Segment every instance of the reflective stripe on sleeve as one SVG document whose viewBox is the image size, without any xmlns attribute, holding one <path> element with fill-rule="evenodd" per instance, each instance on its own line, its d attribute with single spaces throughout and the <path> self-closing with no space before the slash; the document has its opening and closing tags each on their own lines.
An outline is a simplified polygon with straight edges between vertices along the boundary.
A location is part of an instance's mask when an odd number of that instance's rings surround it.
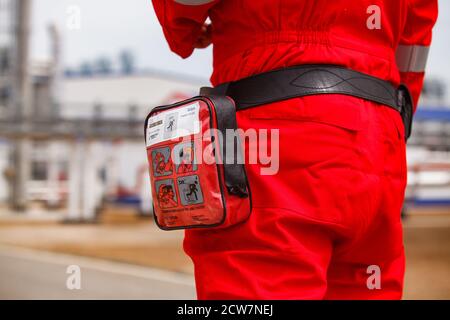
<svg viewBox="0 0 450 320">
<path fill-rule="evenodd" d="M 399 46 L 396 52 L 396 59 L 398 68 L 402 72 L 424 72 L 427 62 L 430 46 L 408 45 L 399 45 Z"/>
<path fill-rule="evenodd" d="M 190 6 L 203 5 L 212 2 L 216 0 L 173 0 L 177 3 L 185 5 L 192 5 Z"/>
</svg>

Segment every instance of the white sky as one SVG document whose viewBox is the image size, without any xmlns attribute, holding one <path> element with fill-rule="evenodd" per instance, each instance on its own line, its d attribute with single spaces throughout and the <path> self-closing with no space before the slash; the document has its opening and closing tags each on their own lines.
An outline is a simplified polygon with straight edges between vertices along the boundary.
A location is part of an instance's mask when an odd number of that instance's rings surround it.
<svg viewBox="0 0 450 320">
<path fill-rule="evenodd" d="M 46 25 L 53 22 L 59 26 L 63 35 L 64 61 L 65 66 L 76 67 L 83 61 L 92 61 L 101 56 L 105 56 L 114 59 L 121 49 L 130 49 L 135 53 L 138 67 L 166 70 L 208 79 L 211 72 L 212 61 L 210 48 L 206 50 L 199 50 L 186 61 L 170 53 L 153 10 L 150 0 L 33 0 L 32 57 L 36 59 L 46 59 L 49 54 L 49 45 Z M 445 79 L 447 83 L 447 98 L 450 98 L 450 35 L 450 0 L 439 0 L 440 8 L 440 15 L 435 29 L 434 38 L 428 65 L 428 76 Z M 75 5 L 81 9 L 81 30 L 70 30 L 67 26 L 68 15 L 67 11 L 69 7 Z"/>
<path fill-rule="evenodd" d="M 49 54 L 49 45 L 46 25 L 53 22 L 59 26 L 63 34 L 64 62 L 65 66 L 76 67 L 83 61 L 91 61 L 101 56 L 109 57 L 114 59 L 122 49 L 128 48 L 134 52 L 139 67 L 160 69 L 183 73 L 207 79 L 211 71 L 212 58 L 210 49 L 197 52 L 189 59 L 185 61 L 170 52 L 164 38 L 151 4 L 151 0 L 32 0 L 34 7 L 32 35 L 32 54 L 34 58 L 43 59 L 47 58 Z M 67 27 L 68 16 L 67 11 L 73 4 L 81 8 L 81 30 L 72 30 Z"/>
</svg>

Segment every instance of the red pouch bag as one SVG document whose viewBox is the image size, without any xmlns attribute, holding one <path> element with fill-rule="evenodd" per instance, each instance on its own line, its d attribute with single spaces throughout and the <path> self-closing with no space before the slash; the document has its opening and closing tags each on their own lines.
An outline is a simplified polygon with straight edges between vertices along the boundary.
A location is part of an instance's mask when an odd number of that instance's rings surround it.
<svg viewBox="0 0 450 320">
<path fill-rule="evenodd" d="M 237 132 L 236 111 L 233 100 L 225 96 L 200 96 L 173 104 L 154 108 L 146 118 L 145 131 L 147 154 L 150 170 L 150 177 L 155 221 L 162 230 L 171 230 L 193 228 L 224 228 L 243 222 L 249 217 L 251 210 L 251 197 L 242 157 L 242 149 Z"/>
</svg>

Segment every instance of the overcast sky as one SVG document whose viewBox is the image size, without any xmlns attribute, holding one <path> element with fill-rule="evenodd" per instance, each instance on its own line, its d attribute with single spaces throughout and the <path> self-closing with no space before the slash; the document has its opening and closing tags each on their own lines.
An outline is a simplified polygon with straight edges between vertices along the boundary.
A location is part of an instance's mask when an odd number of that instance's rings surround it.
<svg viewBox="0 0 450 320">
<path fill-rule="evenodd" d="M 64 65 L 68 67 L 78 67 L 82 61 L 92 61 L 99 57 L 104 56 L 114 59 L 122 49 L 131 49 L 136 55 L 137 63 L 140 68 L 149 68 L 166 70 L 208 79 L 211 72 L 211 50 L 198 50 L 193 56 L 186 60 L 182 60 L 170 52 L 162 34 L 160 27 L 154 14 L 150 0 L 33 0 L 32 58 L 37 59 L 47 59 L 49 55 L 49 45 L 46 25 L 53 22 L 58 25 L 63 35 Z M 430 54 L 428 69 L 428 76 L 443 78 L 448 83 L 447 98 L 450 94 L 450 0 L 440 0 L 440 15 L 434 34 L 434 40 Z M 73 30 L 68 27 L 68 9 L 75 5 L 81 10 L 81 29 Z"/>
</svg>

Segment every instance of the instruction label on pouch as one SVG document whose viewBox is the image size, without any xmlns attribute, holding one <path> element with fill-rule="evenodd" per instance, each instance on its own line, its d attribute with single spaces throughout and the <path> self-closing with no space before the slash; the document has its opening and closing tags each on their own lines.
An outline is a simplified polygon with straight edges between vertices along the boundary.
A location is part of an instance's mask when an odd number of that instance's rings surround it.
<svg viewBox="0 0 450 320">
<path fill-rule="evenodd" d="M 199 112 L 200 106 L 198 102 L 173 110 L 162 112 L 149 118 L 147 126 L 147 132 L 146 143 L 147 147 L 157 144 L 164 141 L 175 139 L 181 137 L 199 133 L 200 131 Z"/>
</svg>

